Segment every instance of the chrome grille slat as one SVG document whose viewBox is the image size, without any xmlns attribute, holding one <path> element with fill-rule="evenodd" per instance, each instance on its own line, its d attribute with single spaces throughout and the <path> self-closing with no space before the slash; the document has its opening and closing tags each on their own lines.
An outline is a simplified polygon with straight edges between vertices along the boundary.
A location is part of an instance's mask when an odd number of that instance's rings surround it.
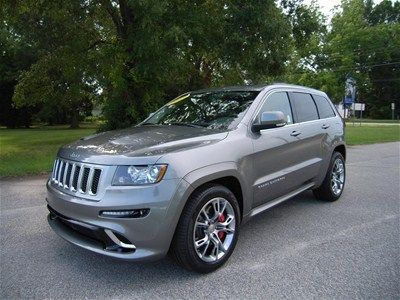
<svg viewBox="0 0 400 300">
<path fill-rule="evenodd" d="M 51 178 L 52 178 L 53 181 L 54 179 L 56 167 L 58 160 L 55 160 L 53 164 L 52 174 Z"/>
<path fill-rule="evenodd" d="M 66 187 L 67 173 L 68 171 L 69 163 L 67 162 L 66 161 L 64 165 L 63 178 L 62 185 L 65 189 Z"/>
<path fill-rule="evenodd" d="M 90 193 L 88 194 L 93 195 L 91 185 L 92 187 L 93 176 L 94 172 L 94 168 L 92 166 L 89 171 L 88 179 L 87 182 L 86 193 Z"/>
<path fill-rule="evenodd" d="M 56 183 L 59 183 L 60 182 L 60 178 L 61 168 L 62 162 L 61 159 L 58 163 L 56 178 Z"/>
<path fill-rule="evenodd" d="M 62 181 L 63 176 L 62 175 L 64 164 L 64 163 L 62 160 L 60 163 L 58 176 L 57 181 L 58 179 L 58 185 L 61 186 L 62 184 L 61 179 Z"/>
<path fill-rule="evenodd" d="M 77 188 L 78 186 L 77 190 L 81 193 L 83 193 L 81 188 L 82 186 L 82 180 L 84 169 L 83 165 L 82 167 L 81 165 L 80 171 L 78 177 L 78 184 Z"/>
<path fill-rule="evenodd" d="M 75 193 L 92 196 L 96 196 L 99 190 L 100 178 L 103 172 L 103 168 L 98 166 L 93 165 L 84 163 L 80 163 L 57 158 L 54 163 L 52 172 L 51 177 L 51 183 L 58 188 L 66 190 L 70 192 Z"/>
<path fill-rule="evenodd" d="M 76 166 L 75 162 L 74 164 L 73 162 L 72 166 L 70 178 L 69 183 L 69 188 L 72 192 L 74 190 L 72 184 L 73 186 L 73 180 L 75 172 Z"/>
<path fill-rule="evenodd" d="M 65 174 L 64 187 L 65 189 L 69 189 L 70 183 L 71 174 L 72 168 L 72 163 L 67 163 L 67 166 Z"/>
<path fill-rule="evenodd" d="M 60 162 L 62 161 L 58 160 L 57 163 L 55 174 L 54 179 L 55 182 L 58 183 L 58 177 L 60 166 Z"/>
<path fill-rule="evenodd" d="M 67 163 L 65 162 L 63 162 L 62 165 L 61 169 L 60 184 L 58 184 L 62 187 L 64 187 L 64 182 L 65 176 L 64 178 Z"/>
</svg>

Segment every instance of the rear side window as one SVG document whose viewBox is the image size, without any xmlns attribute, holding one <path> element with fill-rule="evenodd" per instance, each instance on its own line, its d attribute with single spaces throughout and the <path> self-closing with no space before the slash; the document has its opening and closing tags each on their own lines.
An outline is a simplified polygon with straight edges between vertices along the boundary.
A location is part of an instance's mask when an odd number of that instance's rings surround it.
<svg viewBox="0 0 400 300">
<path fill-rule="evenodd" d="M 291 92 L 291 100 L 296 112 L 297 120 L 297 122 L 303 122 L 315 120 L 319 119 L 317 109 L 313 100 L 310 94 L 300 93 L 293 92 L 292 94 Z"/>
<path fill-rule="evenodd" d="M 292 113 L 288 97 L 286 92 L 277 92 L 268 96 L 261 109 L 258 116 L 258 120 L 260 120 L 261 115 L 263 112 L 270 111 L 281 111 L 285 115 L 287 122 L 287 124 L 292 124 L 293 120 Z"/>
<path fill-rule="evenodd" d="M 315 95 L 313 95 L 313 97 L 318 109 L 319 115 L 321 119 L 326 118 L 334 117 L 335 115 L 335 114 L 331 106 L 326 98 L 321 96 Z"/>
</svg>

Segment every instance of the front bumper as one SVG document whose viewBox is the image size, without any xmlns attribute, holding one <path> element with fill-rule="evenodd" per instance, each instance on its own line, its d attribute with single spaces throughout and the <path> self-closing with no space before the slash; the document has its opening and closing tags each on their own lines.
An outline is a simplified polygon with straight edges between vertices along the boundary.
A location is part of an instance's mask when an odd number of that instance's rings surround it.
<svg viewBox="0 0 400 300">
<path fill-rule="evenodd" d="M 69 195 L 47 183 L 47 201 L 50 212 L 48 221 L 52 229 L 63 238 L 76 245 L 94 252 L 117 258 L 138 261 L 156 260 L 166 255 L 168 251 L 174 232 L 186 199 L 192 191 L 192 187 L 184 180 L 178 179 L 168 179 L 154 185 L 135 187 L 112 187 L 107 188 L 103 197 L 99 202 L 76 197 Z M 130 210 L 135 209 L 150 209 L 149 214 L 143 217 L 133 218 L 113 218 L 100 216 L 100 211 Z M 122 242 L 122 246 L 117 242 Z"/>
</svg>

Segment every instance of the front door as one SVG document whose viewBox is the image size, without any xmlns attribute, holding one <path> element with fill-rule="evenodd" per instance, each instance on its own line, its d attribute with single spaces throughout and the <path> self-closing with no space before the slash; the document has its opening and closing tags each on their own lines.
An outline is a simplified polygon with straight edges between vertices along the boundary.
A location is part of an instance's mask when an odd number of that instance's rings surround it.
<svg viewBox="0 0 400 300">
<path fill-rule="evenodd" d="M 300 180 L 296 176 L 296 172 L 301 164 L 301 160 L 298 155 L 298 151 L 301 151 L 301 138 L 297 135 L 300 125 L 294 123 L 293 115 L 287 92 L 283 91 L 279 91 L 268 95 L 256 117 L 256 123 L 263 111 L 279 111 L 283 112 L 287 119 L 287 125 L 281 127 L 262 130 L 258 133 L 253 134 L 253 139 L 254 152 L 253 157 L 254 169 L 253 194 L 254 196 L 253 207 L 257 206 L 286 194 L 295 189 L 299 186 Z"/>
</svg>

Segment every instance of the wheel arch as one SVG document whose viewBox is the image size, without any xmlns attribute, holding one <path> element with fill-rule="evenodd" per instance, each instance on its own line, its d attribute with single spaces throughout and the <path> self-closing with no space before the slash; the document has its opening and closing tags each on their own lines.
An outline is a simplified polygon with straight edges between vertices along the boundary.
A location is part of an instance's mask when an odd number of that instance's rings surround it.
<svg viewBox="0 0 400 300">
<path fill-rule="evenodd" d="M 235 196 L 238 202 L 240 210 L 240 215 L 242 220 L 243 212 L 243 193 L 241 185 L 238 179 L 234 176 L 225 176 L 227 177 L 223 177 L 213 180 L 209 181 L 197 187 L 192 193 L 192 194 L 198 190 L 206 186 L 211 184 L 215 184 L 223 186 L 229 189 Z"/>
<path fill-rule="evenodd" d="M 346 148 L 344 144 L 340 144 L 338 145 L 334 148 L 333 152 L 339 152 L 343 157 L 346 162 Z"/>
<path fill-rule="evenodd" d="M 187 203 L 193 193 L 207 185 L 212 184 L 218 184 L 224 186 L 230 190 L 235 196 L 238 202 L 240 209 L 241 218 L 242 218 L 246 208 L 245 197 L 244 183 L 239 173 L 236 168 L 236 163 L 220 163 L 222 164 L 213 165 L 200 169 L 194 171 L 186 175 L 183 179 L 186 181 L 192 186 L 193 190 L 190 194 L 186 200 Z"/>
</svg>

